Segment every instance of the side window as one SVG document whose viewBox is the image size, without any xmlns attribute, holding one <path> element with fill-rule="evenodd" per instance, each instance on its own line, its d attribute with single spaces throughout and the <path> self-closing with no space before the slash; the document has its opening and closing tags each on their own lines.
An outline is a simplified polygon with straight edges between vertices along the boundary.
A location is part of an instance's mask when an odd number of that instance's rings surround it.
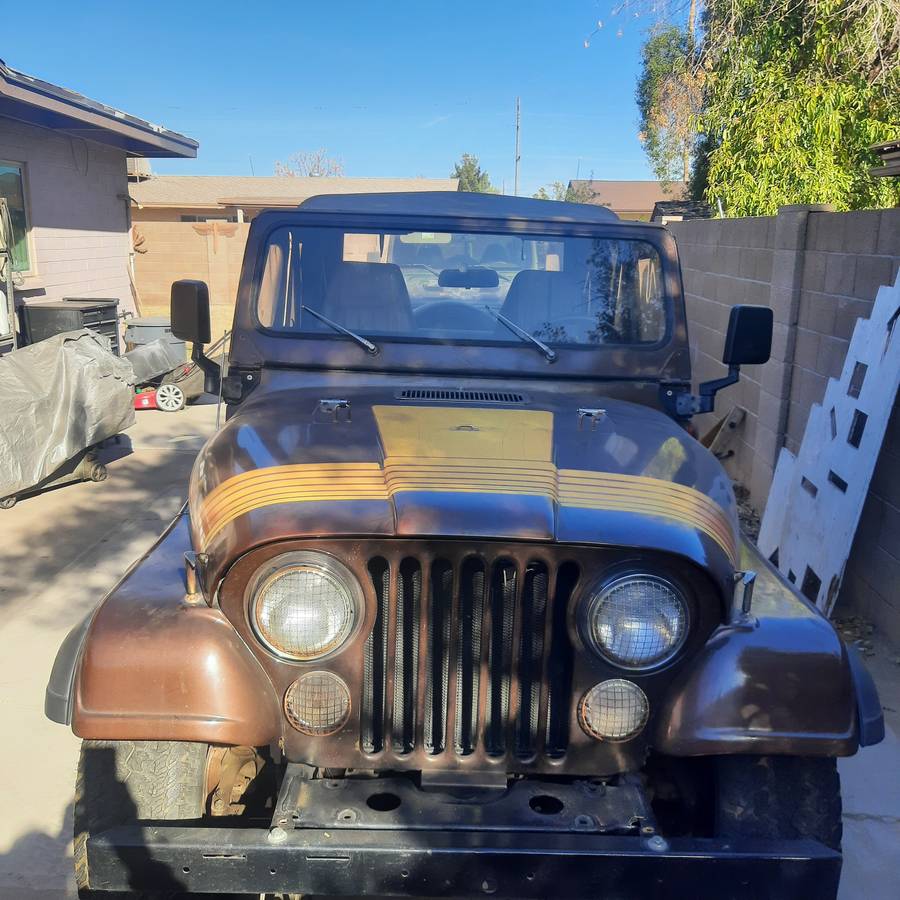
<svg viewBox="0 0 900 900">
<path fill-rule="evenodd" d="M 28 244 L 28 226 L 25 195 L 25 184 L 24 165 L 17 163 L 0 161 L 0 196 L 7 201 L 12 233 L 11 241 L 12 247 L 13 271 L 21 273 L 30 272 L 32 268 Z"/>
</svg>

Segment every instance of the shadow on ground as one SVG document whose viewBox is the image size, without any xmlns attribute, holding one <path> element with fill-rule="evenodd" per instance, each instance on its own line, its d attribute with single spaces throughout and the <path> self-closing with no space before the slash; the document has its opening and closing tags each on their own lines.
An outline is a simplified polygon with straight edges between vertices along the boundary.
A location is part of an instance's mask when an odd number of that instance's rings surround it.
<svg viewBox="0 0 900 900">
<path fill-rule="evenodd" d="M 176 435 L 141 434 L 123 435 L 120 444 L 111 443 L 101 450 L 101 458 L 108 466 L 109 476 L 105 482 L 71 484 L 20 500 L 13 509 L 0 511 L 0 527 L 6 539 L 0 557 L 0 609 L 9 620 L 25 616 L 31 625 L 58 628 L 62 620 L 74 624 L 106 593 L 134 560 L 143 554 L 181 508 L 186 496 L 191 467 L 207 427 L 204 421 L 200 427 L 188 420 Z"/>
</svg>

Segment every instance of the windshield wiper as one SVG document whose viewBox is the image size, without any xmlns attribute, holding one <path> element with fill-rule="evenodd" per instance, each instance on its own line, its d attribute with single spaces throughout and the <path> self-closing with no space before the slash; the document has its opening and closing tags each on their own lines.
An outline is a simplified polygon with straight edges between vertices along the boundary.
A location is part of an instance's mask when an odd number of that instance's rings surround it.
<svg viewBox="0 0 900 900">
<path fill-rule="evenodd" d="M 309 313 L 322 322 L 330 327 L 334 330 L 352 339 L 371 354 L 375 355 L 379 353 L 379 347 L 364 337 L 359 335 L 304 304 L 301 304 L 301 310 Z"/>
<path fill-rule="evenodd" d="M 493 310 L 489 307 L 485 305 L 485 309 L 510 331 L 524 341 L 530 342 L 539 350 L 549 363 L 555 362 L 558 358 L 558 354 L 543 342 L 500 313 Z"/>
</svg>

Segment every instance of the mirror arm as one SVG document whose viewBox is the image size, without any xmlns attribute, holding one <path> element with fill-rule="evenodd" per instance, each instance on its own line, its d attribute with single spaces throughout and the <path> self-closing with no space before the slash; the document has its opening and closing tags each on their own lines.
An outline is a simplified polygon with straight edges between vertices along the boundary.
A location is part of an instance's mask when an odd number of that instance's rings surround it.
<svg viewBox="0 0 900 900">
<path fill-rule="evenodd" d="M 207 357 L 204 352 L 202 343 L 196 342 L 192 343 L 191 360 L 204 372 L 204 391 L 214 395 L 218 395 L 220 387 L 221 371 L 219 364 Z"/>
<path fill-rule="evenodd" d="M 700 408 L 695 411 L 699 413 L 712 412 L 714 408 L 715 396 L 718 391 L 739 382 L 740 366 L 735 364 L 731 364 L 727 375 L 721 378 L 701 383 L 699 386 L 699 396 L 697 400 Z"/>
<path fill-rule="evenodd" d="M 736 364 L 730 364 L 728 374 L 721 378 L 704 382 L 699 385 L 699 395 L 692 395 L 687 386 L 677 390 L 673 386 L 661 385 L 661 394 L 664 407 L 671 413 L 680 418 L 685 418 L 698 414 L 706 413 L 714 411 L 715 396 L 718 391 L 739 382 L 740 366 Z"/>
</svg>

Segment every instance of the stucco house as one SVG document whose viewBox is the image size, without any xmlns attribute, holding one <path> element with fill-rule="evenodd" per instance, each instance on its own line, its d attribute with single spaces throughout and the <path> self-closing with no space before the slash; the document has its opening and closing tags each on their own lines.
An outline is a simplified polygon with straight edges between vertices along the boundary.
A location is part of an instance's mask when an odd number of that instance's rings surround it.
<svg viewBox="0 0 900 900">
<path fill-rule="evenodd" d="M 14 70 L 0 60 L 0 196 L 7 200 L 11 219 L 14 294 L 16 305 L 76 297 L 117 297 L 121 310 L 134 310 L 131 268 L 131 216 L 125 160 L 138 157 L 195 157 L 199 145 L 194 140 L 115 109 L 77 93 Z"/>
</svg>

